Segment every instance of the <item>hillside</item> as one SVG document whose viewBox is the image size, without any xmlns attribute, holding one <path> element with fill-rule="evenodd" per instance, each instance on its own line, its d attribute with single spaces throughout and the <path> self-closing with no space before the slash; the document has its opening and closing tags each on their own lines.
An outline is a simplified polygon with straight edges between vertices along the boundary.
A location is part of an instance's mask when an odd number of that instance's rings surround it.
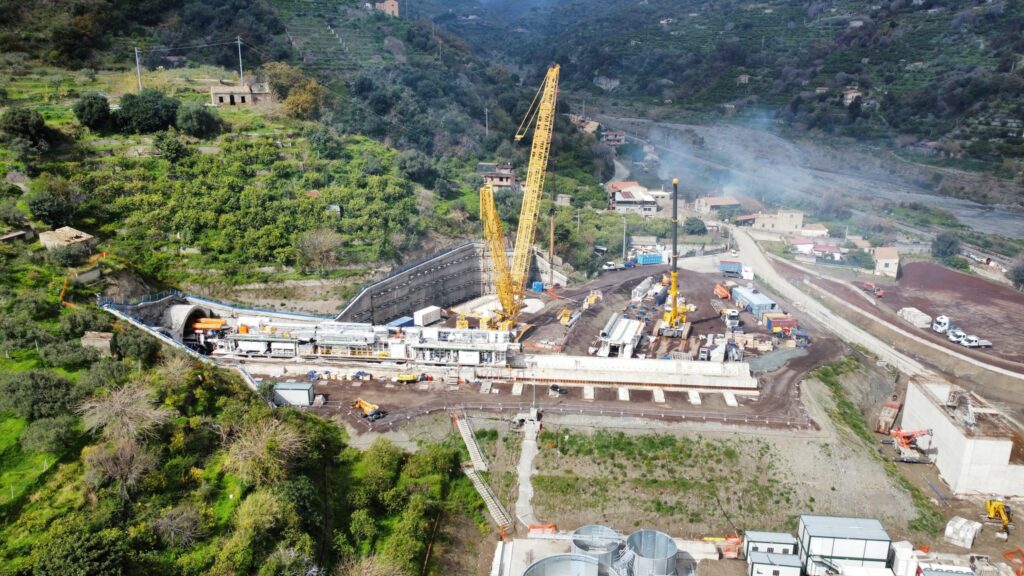
<svg viewBox="0 0 1024 576">
<path fill-rule="evenodd" d="M 638 3 L 579 0 L 569 3 L 512 2 L 499 9 L 494 3 L 463 2 L 451 11 L 429 2 L 438 22 L 470 40 L 481 52 L 518 63 L 561 61 L 567 86 L 577 101 L 588 98 L 592 104 L 626 106 L 650 116 L 708 120 L 735 116 L 744 120 L 772 118 L 794 128 L 818 134 L 887 141 L 913 160 L 991 171 L 1008 178 L 1019 174 L 1024 150 L 1020 120 L 1024 105 L 1021 98 L 1024 10 L 1019 3 L 942 0 L 872 2 L 830 0 L 757 2 L 690 0 L 683 1 L 649 0 Z M 496 33 L 510 33 L 517 41 L 499 44 L 486 41 Z"/>
</svg>

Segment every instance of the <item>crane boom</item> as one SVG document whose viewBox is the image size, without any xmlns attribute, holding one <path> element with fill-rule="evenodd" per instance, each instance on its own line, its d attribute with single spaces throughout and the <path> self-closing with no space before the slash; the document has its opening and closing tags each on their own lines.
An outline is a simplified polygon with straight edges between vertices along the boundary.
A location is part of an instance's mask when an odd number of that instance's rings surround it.
<svg viewBox="0 0 1024 576">
<path fill-rule="evenodd" d="M 522 141 L 535 120 L 535 126 L 528 169 L 511 266 L 508 265 L 502 228 L 494 202 L 491 185 L 485 185 L 481 190 L 481 216 L 496 272 L 498 297 L 503 309 L 499 315 L 501 322 L 506 329 L 514 327 L 518 320 L 525 296 L 525 283 L 529 269 L 530 251 L 536 232 L 540 201 L 543 191 L 555 119 L 560 66 L 554 65 L 549 68 L 545 78 L 515 136 L 515 141 Z"/>
</svg>

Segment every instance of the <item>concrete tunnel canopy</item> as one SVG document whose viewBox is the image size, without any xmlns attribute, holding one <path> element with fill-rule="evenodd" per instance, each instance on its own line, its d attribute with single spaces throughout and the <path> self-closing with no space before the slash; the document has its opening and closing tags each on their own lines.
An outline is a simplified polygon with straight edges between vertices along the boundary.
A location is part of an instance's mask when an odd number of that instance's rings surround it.
<svg viewBox="0 0 1024 576">
<path fill-rule="evenodd" d="M 522 576 L 598 576 L 605 573 L 609 576 L 619 576 L 615 570 L 610 568 L 603 568 L 597 558 L 576 554 L 560 554 L 544 558 L 532 564 L 523 572 Z"/>
<path fill-rule="evenodd" d="M 209 308 L 203 307 L 193 304 L 174 304 L 169 306 L 164 310 L 161 325 L 167 328 L 175 339 L 180 341 L 184 339 L 187 328 L 200 318 L 214 316 Z"/>
</svg>

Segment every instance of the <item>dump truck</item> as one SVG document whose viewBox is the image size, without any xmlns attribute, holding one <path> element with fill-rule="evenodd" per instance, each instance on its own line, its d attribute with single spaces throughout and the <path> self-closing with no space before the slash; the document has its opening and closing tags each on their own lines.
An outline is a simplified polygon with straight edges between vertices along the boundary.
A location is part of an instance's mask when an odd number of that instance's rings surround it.
<svg viewBox="0 0 1024 576">
<path fill-rule="evenodd" d="M 724 260 L 720 262 L 719 269 L 722 274 L 727 277 L 740 278 L 743 272 L 743 266 L 741 262 L 737 261 Z"/>
<path fill-rule="evenodd" d="M 360 416 L 372 422 L 380 419 L 386 416 L 388 412 L 381 410 L 378 405 L 365 401 L 359 397 L 351 406 L 351 408 L 360 412 Z"/>
</svg>

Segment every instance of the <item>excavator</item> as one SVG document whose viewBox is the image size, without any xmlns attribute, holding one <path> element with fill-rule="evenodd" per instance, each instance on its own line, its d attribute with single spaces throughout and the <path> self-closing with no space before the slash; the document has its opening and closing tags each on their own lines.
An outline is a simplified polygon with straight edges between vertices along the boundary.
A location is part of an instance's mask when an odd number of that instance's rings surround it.
<svg viewBox="0 0 1024 576">
<path fill-rule="evenodd" d="M 357 398 L 355 402 L 352 403 L 351 408 L 360 411 L 362 417 L 372 422 L 380 419 L 386 416 L 387 412 L 380 409 L 379 405 L 367 402 L 360 398 Z"/>
<path fill-rule="evenodd" d="M 1010 523 L 1012 522 L 1012 509 L 1000 500 L 986 499 L 985 504 L 987 520 L 1000 522 L 1001 526 L 1000 531 L 996 533 L 998 539 L 1006 540 L 1008 537 Z"/>
<path fill-rule="evenodd" d="M 932 436 L 932 430 L 926 429 L 911 431 L 905 431 L 899 428 L 893 428 L 889 434 L 892 439 L 898 455 L 894 457 L 894 461 L 909 463 L 927 463 L 928 460 L 918 455 L 914 450 L 917 446 L 917 439 L 924 436 Z"/>
<path fill-rule="evenodd" d="M 494 201 L 493 187 L 487 183 L 480 189 L 480 212 L 484 227 L 484 233 L 493 261 L 496 278 L 496 290 L 501 307 L 492 326 L 505 331 L 516 330 L 525 299 L 525 284 L 529 270 L 531 248 L 536 232 L 541 197 L 543 192 L 555 118 L 560 68 L 556 63 L 548 69 L 544 80 L 514 137 L 516 142 L 522 141 L 535 123 L 530 157 L 511 266 L 508 261 L 502 224 Z"/>
</svg>

